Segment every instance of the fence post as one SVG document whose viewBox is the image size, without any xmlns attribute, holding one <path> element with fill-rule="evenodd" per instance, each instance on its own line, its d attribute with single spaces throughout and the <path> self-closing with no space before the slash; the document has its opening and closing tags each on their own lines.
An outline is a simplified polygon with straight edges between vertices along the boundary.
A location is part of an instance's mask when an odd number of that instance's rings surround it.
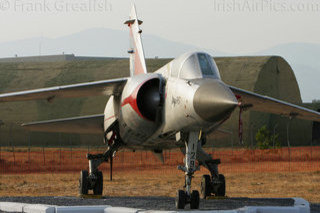
<svg viewBox="0 0 320 213">
<path fill-rule="evenodd" d="M 1 133 L 0 135 L 0 161 L 1 159 L 1 146 L 2 146 Z M 1 132 L 1 126 L 5 125 L 4 124 L 4 123 L 1 119 L 0 121 L 0 134 Z"/>
<path fill-rule="evenodd" d="M 289 170 L 291 173 L 291 152 L 290 147 L 291 149 L 290 145 L 289 136 L 289 131 L 290 123 L 292 118 L 289 118 L 288 122 L 287 123 L 287 143 L 288 147 L 289 161 Z"/>
<path fill-rule="evenodd" d="M 5 125 L 4 124 L 4 123 L 1 119 L 0 122 L 0 161 L 1 159 L 1 148 L 2 144 L 1 135 L 1 126 Z"/>
<path fill-rule="evenodd" d="M 61 134 L 60 132 L 59 135 L 59 145 L 60 143 L 59 152 L 59 160 L 60 170 L 61 168 L 61 157 L 62 159 L 61 153 L 62 149 L 61 151 L 62 147 Z"/>
<path fill-rule="evenodd" d="M 232 157 L 234 153 L 234 151 L 233 153 L 234 149 L 234 144 L 233 131 L 231 136 L 232 150 Z"/>
<path fill-rule="evenodd" d="M 31 139 L 30 134 L 31 133 L 27 132 L 28 147 L 28 172 L 30 172 L 30 149 Z"/>
<path fill-rule="evenodd" d="M 310 161 L 312 161 L 312 152 L 313 140 L 311 138 L 311 142 L 310 153 L 311 151 Z"/>
<path fill-rule="evenodd" d="M 276 129 L 278 125 L 278 123 L 276 123 L 273 129 L 273 149 L 275 149 L 275 137 Z"/>
<path fill-rule="evenodd" d="M 251 142 L 251 149 L 253 149 L 253 125 L 251 122 L 250 126 L 250 130 Z"/>
<path fill-rule="evenodd" d="M 14 162 L 13 163 L 15 167 L 15 150 L 12 142 L 11 141 L 12 148 L 13 158 Z"/>
<path fill-rule="evenodd" d="M 42 148 L 43 156 L 43 162 L 45 166 L 45 151 L 44 144 Z"/>
<path fill-rule="evenodd" d="M 13 159 L 14 160 L 13 164 L 15 167 L 15 151 L 13 143 L 12 134 L 12 125 L 11 123 L 9 131 L 10 139 L 9 138 L 12 149 Z"/>
<path fill-rule="evenodd" d="M 70 150 L 70 154 L 71 156 L 70 155 L 72 161 L 72 140 L 70 138 L 72 136 L 69 135 L 68 139 L 69 137 Z"/>
<path fill-rule="evenodd" d="M 1 149 L 2 145 L 0 141 L 0 164 L 1 162 Z M 0 134 L 0 136 L 1 136 L 1 135 Z"/>
</svg>

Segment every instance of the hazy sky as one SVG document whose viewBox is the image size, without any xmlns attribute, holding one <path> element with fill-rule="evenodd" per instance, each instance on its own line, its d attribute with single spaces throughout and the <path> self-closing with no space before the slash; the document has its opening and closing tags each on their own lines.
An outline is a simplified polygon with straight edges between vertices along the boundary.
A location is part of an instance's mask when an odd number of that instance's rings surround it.
<svg viewBox="0 0 320 213">
<path fill-rule="evenodd" d="M 303 42 L 320 43 L 320 1 L 314 0 L 205 0 L 135 0 L 139 17 L 145 22 L 142 26 L 144 33 L 153 34 L 175 41 L 192 44 L 200 47 L 238 54 L 243 54 L 262 50 L 282 43 L 295 42 Z M 101 27 L 123 30 L 127 30 L 123 22 L 127 19 L 131 5 L 131 1 L 117 0 L 0 0 L 0 23 L 1 27 L 0 42 L 5 42 L 13 40 L 40 36 L 52 38 L 70 34 L 90 28 Z"/>
</svg>

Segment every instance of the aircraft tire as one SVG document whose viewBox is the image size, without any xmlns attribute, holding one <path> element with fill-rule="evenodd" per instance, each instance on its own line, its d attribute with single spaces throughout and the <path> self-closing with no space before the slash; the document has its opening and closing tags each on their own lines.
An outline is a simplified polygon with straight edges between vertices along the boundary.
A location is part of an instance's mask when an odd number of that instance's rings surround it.
<svg viewBox="0 0 320 213">
<path fill-rule="evenodd" d="M 93 190 L 94 195 L 102 195 L 103 189 L 103 173 L 100 171 L 98 171 L 97 174 L 97 179 L 94 187 Z"/>
<path fill-rule="evenodd" d="M 179 209 L 184 209 L 186 204 L 186 193 L 182 190 L 178 190 L 177 192 L 176 201 L 175 199 L 176 208 Z"/>
<path fill-rule="evenodd" d="M 201 187 L 201 198 L 203 199 L 207 199 L 205 198 L 211 195 L 211 179 L 209 175 L 204 175 L 202 176 Z"/>
<path fill-rule="evenodd" d="M 87 170 L 83 170 L 80 172 L 79 187 L 79 191 L 80 195 L 87 195 L 88 193 L 88 172 Z"/>
<path fill-rule="evenodd" d="M 190 204 L 190 208 L 193 209 L 199 209 L 200 199 L 199 192 L 197 190 L 193 190 L 191 194 Z"/>
<path fill-rule="evenodd" d="M 219 174 L 219 180 L 221 183 L 218 188 L 217 192 L 217 196 L 225 196 L 226 192 L 225 176 L 223 174 Z"/>
</svg>

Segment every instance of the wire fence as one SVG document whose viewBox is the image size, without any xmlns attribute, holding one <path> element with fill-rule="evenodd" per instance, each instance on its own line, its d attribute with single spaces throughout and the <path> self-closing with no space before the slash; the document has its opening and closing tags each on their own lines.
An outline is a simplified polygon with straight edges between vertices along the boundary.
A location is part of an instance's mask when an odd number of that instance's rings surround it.
<svg viewBox="0 0 320 213">
<path fill-rule="evenodd" d="M 299 147 L 259 150 L 260 149 L 238 149 L 224 148 L 212 150 L 207 150 L 213 157 L 221 159 L 220 171 L 224 173 L 271 172 L 293 172 L 320 171 L 320 146 L 311 146 L 307 147 Z M 65 147 L 48 148 L 44 147 L 0 147 L 0 174 L 25 173 L 75 172 L 88 168 L 88 161 L 86 158 L 86 153 L 100 153 L 104 151 L 106 147 L 89 147 L 85 148 Z M 116 154 L 113 163 L 113 169 L 126 171 L 135 170 L 160 170 L 164 172 L 175 172 L 178 165 L 183 164 L 183 154 L 178 150 L 169 150 L 163 152 L 163 164 L 151 151 L 134 151 L 122 150 Z M 105 163 L 100 166 L 101 171 L 108 171 L 110 164 Z"/>
</svg>

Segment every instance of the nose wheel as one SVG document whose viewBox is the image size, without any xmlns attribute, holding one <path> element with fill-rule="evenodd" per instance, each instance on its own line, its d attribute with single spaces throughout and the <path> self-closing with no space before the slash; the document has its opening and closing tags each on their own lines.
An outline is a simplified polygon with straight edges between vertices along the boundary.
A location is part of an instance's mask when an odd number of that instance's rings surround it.
<svg viewBox="0 0 320 213">
<path fill-rule="evenodd" d="M 199 193 L 197 190 L 193 190 L 191 194 L 192 195 L 188 195 L 185 191 L 181 190 L 178 190 L 177 193 L 176 199 L 175 204 L 176 202 L 176 208 L 179 209 L 184 209 L 187 204 L 190 204 L 190 209 L 199 209 L 200 199 Z"/>
<path fill-rule="evenodd" d="M 184 209 L 187 202 L 187 198 L 186 193 L 182 190 L 178 190 L 177 192 L 176 201 L 175 199 L 176 208 L 179 209 Z"/>
<path fill-rule="evenodd" d="M 199 208 L 200 200 L 199 192 L 195 190 L 191 191 L 191 182 L 195 171 L 199 170 L 199 166 L 198 168 L 196 165 L 197 143 L 199 142 L 199 133 L 197 132 L 190 132 L 185 143 L 186 147 L 185 157 L 184 162 L 185 162 L 185 166 L 178 166 L 178 169 L 183 171 L 185 174 L 185 190 L 178 190 L 175 203 L 177 209 L 184 209 L 187 204 L 190 204 L 190 208 L 193 209 L 197 209 Z"/>
<path fill-rule="evenodd" d="M 80 173 L 79 186 L 79 194 L 82 195 L 87 195 L 88 193 L 88 171 L 84 170 L 83 169 Z"/>
</svg>

